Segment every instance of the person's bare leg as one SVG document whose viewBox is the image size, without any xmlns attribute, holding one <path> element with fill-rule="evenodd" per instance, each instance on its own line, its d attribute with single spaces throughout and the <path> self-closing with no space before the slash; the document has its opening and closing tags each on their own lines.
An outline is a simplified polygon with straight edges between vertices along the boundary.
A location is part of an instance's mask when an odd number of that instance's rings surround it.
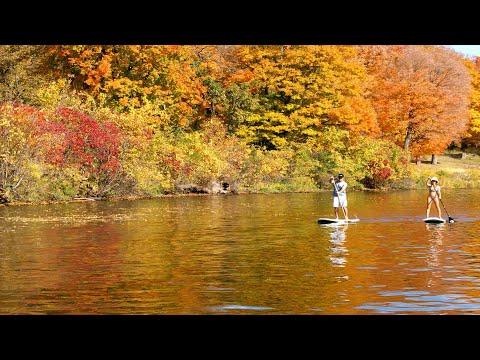
<svg viewBox="0 0 480 360">
<path fill-rule="evenodd" d="M 344 215 L 345 219 L 348 220 L 348 211 L 347 207 L 342 207 L 342 208 Z"/>
<path fill-rule="evenodd" d="M 441 218 L 441 209 L 439 203 L 439 199 L 437 198 L 435 199 L 435 203 L 438 213 L 438 217 Z"/>
<path fill-rule="evenodd" d="M 335 219 L 338 219 L 338 208 L 336 207 L 334 207 L 334 211 Z"/>
<path fill-rule="evenodd" d="M 430 213 L 430 209 L 432 200 L 429 196 L 427 200 L 427 204 L 426 217 L 428 218 Z"/>
</svg>

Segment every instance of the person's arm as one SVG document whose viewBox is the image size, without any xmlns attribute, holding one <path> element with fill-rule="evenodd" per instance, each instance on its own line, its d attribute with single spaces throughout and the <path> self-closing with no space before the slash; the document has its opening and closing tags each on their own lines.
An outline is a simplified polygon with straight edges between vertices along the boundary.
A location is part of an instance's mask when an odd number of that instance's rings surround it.
<svg viewBox="0 0 480 360">
<path fill-rule="evenodd" d="M 438 186 L 436 189 L 439 199 L 441 199 L 441 188 Z"/>
<path fill-rule="evenodd" d="M 431 179 L 429 176 L 426 182 L 426 184 L 429 188 L 431 185 Z"/>
<path fill-rule="evenodd" d="M 338 196 L 338 190 L 336 185 L 334 176 L 331 176 L 330 180 L 329 181 L 332 185 L 333 183 L 334 191 L 334 196 Z"/>
<path fill-rule="evenodd" d="M 348 183 L 344 182 L 340 190 L 339 191 L 339 192 L 344 193 L 346 193 L 346 190 L 347 184 Z"/>
</svg>

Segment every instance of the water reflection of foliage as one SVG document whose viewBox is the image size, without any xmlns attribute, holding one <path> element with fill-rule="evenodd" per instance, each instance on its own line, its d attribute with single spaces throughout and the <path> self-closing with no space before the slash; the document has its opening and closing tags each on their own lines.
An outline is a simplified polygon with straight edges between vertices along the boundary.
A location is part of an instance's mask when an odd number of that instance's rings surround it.
<svg viewBox="0 0 480 360">
<path fill-rule="evenodd" d="M 120 244 L 123 235 L 115 224 L 99 223 L 94 226 L 86 226 L 81 223 L 74 226 L 67 224 L 63 226 L 46 226 L 36 223 L 30 225 L 28 235 L 22 237 L 20 245 L 23 249 L 27 249 L 20 258 L 15 258 L 1 269 L 1 274 L 10 277 L 9 286 L 13 287 L 16 291 L 9 296 L 16 301 L 17 294 L 22 294 L 22 298 L 15 310 L 17 314 L 89 314 L 115 312 L 120 299 L 114 290 L 118 287 L 123 286 L 122 267 L 122 261 L 120 251 Z M 4 302 L 7 298 L 3 297 L 0 301 Z"/>
</svg>

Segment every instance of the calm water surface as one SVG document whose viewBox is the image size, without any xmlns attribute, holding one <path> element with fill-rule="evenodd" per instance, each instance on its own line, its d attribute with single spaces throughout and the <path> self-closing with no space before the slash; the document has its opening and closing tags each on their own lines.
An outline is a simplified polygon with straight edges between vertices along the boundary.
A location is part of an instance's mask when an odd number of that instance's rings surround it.
<svg viewBox="0 0 480 360">
<path fill-rule="evenodd" d="M 315 219 L 332 216 L 331 192 L 311 194 L 228 195 L 168 198 L 128 201 L 102 201 L 62 204 L 0 207 L 0 314 L 377 314 L 480 314 L 480 190 L 441 190 L 449 215 L 458 221 L 452 224 L 431 225 L 421 222 L 425 215 L 426 192 L 421 190 L 383 193 L 349 192 L 349 217 L 358 217 L 362 221 L 349 225 L 318 225 Z"/>
</svg>

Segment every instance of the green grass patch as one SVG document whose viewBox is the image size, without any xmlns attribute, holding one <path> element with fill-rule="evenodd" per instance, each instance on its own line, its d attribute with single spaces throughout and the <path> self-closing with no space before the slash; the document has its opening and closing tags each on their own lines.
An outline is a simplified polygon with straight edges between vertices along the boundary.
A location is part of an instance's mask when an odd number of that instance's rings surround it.
<svg viewBox="0 0 480 360">
<path fill-rule="evenodd" d="M 425 186 L 426 178 L 434 176 L 438 177 L 440 186 L 446 188 L 476 188 L 480 187 L 480 156 L 473 153 L 465 153 L 463 160 L 460 152 L 449 151 L 438 157 L 438 163 L 435 165 L 423 161 L 419 165 L 412 164 L 412 178 L 417 188 L 421 188 Z"/>
</svg>

